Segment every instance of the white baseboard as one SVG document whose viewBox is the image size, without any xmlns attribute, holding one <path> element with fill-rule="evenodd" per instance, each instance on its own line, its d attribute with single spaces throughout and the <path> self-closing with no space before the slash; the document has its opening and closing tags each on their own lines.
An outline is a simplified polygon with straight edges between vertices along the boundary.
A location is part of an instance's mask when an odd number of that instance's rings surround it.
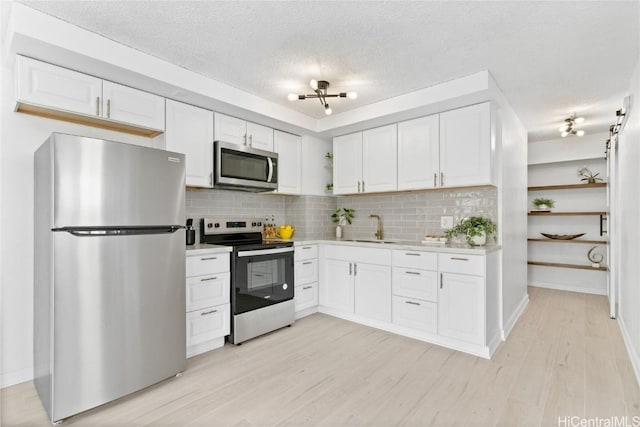
<svg viewBox="0 0 640 427">
<path fill-rule="evenodd" d="M 529 297 L 527 293 L 525 294 L 515 310 L 514 311 L 504 324 L 501 333 L 502 340 L 505 341 L 510 334 L 517 321 L 524 312 L 524 311 L 528 305 Z"/>
<path fill-rule="evenodd" d="M 30 367 L 19 371 L 7 373 L 2 373 L 0 376 L 0 389 L 4 388 L 21 383 L 33 380 L 33 371 Z"/>
<path fill-rule="evenodd" d="M 295 320 L 298 320 L 302 318 L 318 312 L 318 306 L 314 306 L 309 308 L 298 311 L 295 312 Z"/>
<path fill-rule="evenodd" d="M 544 288 L 558 290 L 574 292 L 591 294 L 598 295 L 608 295 L 606 289 L 596 289 L 585 287 L 549 283 L 541 282 L 529 282 L 528 286 Z"/>
<path fill-rule="evenodd" d="M 638 384 L 640 384 L 640 358 L 634 348 L 626 327 L 623 320 L 619 317 L 616 321 L 618 324 L 622 334 L 623 340 L 625 344 L 627 351 L 635 373 Z"/>
</svg>

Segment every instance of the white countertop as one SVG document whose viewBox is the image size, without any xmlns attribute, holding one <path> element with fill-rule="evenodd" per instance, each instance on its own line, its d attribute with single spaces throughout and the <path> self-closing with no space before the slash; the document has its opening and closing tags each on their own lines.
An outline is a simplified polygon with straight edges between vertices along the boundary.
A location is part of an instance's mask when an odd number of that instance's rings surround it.
<svg viewBox="0 0 640 427">
<path fill-rule="evenodd" d="M 230 246 L 226 246 L 207 244 L 197 244 L 193 245 L 186 246 L 187 255 L 197 255 L 219 253 L 229 253 L 234 249 Z"/>
</svg>

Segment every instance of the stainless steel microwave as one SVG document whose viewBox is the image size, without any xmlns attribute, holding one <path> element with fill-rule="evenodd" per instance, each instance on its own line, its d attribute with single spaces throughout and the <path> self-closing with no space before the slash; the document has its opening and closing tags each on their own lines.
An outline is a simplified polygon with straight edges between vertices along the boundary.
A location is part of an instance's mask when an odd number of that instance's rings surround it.
<svg viewBox="0 0 640 427">
<path fill-rule="evenodd" d="M 278 162 L 278 154 L 245 146 L 221 141 L 214 141 L 214 188 L 229 189 L 256 192 L 264 192 L 277 190 Z"/>
</svg>

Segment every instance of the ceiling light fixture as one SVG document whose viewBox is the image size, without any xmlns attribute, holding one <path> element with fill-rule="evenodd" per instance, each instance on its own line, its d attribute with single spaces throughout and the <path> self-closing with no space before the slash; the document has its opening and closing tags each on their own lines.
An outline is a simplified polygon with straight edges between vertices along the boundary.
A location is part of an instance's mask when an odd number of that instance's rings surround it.
<svg viewBox="0 0 640 427">
<path fill-rule="evenodd" d="M 566 119 L 564 124 L 559 128 L 560 133 L 563 138 L 569 135 L 573 135 L 582 136 L 585 134 L 584 130 L 579 130 L 575 129 L 576 125 L 584 122 L 584 117 L 578 117 L 574 114 Z"/>
<path fill-rule="evenodd" d="M 334 97 L 354 99 L 358 96 L 356 92 L 341 92 L 337 94 L 331 94 L 327 93 L 328 88 L 331 84 L 327 81 L 321 80 L 319 81 L 315 80 L 311 80 L 309 84 L 315 93 L 313 94 L 300 95 L 292 93 L 287 96 L 290 101 L 299 100 L 304 100 L 308 98 L 315 98 L 319 99 L 324 108 L 325 114 L 330 116 L 332 110 L 326 100 L 326 98 L 334 98 Z"/>
</svg>

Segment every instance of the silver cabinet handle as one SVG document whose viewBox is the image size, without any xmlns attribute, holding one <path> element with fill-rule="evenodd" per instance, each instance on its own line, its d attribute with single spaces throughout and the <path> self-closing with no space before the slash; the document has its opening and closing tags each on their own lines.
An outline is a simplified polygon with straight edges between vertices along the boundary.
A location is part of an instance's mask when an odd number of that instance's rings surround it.
<svg viewBox="0 0 640 427">
<path fill-rule="evenodd" d="M 252 135 L 253 134 L 249 135 L 249 146 L 252 147 Z"/>
<path fill-rule="evenodd" d="M 405 301 L 406 304 L 408 304 L 420 306 L 420 303 L 415 302 L 411 301 Z"/>
<path fill-rule="evenodd" d="M 358 186 L 358 190 L 356 191 L 361 192 L 361 188 L 360 190 L 361 185 L 360 181 L 358 181 L 357 186 Z"/>
<path fill-rule="evenodd" d="M 440 287 L 442 290 L 443 286 L 443 273 L 440 273 Z"/>
<path fill-rule="evenodd" d="M 351 277 L 352 273 L 352 269 L 353 267 L 351 261 L 349 264 L 349 274 Z"/>
<path fill-rule="evenodd" d="M 436 187 L 437 185 L 437 173 L 434 173 L 433 180 L 433 186 Z"/>
<path fill-rule="evenodd" d="M 314 287 L 312 286 L 304 286 L 302 289 L 304 290 L 311 289 Z"/>
<path fill-rule="evenodd" d="M 201 316 L 203 316 L 215 313 L 218 311 L 216 310 L 212 310 L 207 312 L 203 312 L 202 311 Z"/>
<path fill-rule="evenodd" d="M 203 278 L 199 280 L 202 282 L 217 280 L 217 277 L 211 277 L 209 278 Z"/>
<path fill-rule="evenodd" d="M 244 140 L 244 145 L 247 145 L 247 136 L 246 132 L 243 136 Z"/>
<path fill-rule="evenodd" d="M 422 274 L 418 272 L 406 271 L 405 270 L 405 274 L 415 275 L 419 275 L 418 276 Z"/>
<path fill-rule="evenodd" d="M 107 118 L 110 118 L 110 99 L 108 99 L 107 102 Z"/>
<path fill-rule="evenodd" d="M 357 263 L 354 263 L 354 276 L 358 275 L 357 274 Z"/>
<path fill-rule="evenodd" d="M 300 248 L 304 250 L 311 249 L 312 249 L 312 246 L 307 246 L 305 247 Z"/>
<path fill-rule="evenodd" d="M 449 258 L 452 260 L 465 261 L 469 261 L 469 259 L 467 258 L 453 257 Z"/>
<path fill-rule="evenodd" d="M 207 257 L 205 258 L 201 258 L 201 261 L 211 260 L 215 260 L 218 258 L 216 257 Z"/>
<path fill-rule="evenodd" d="M 100 97 L 97 97 L 96 100 L 96 115 L 99 116 L 100 114 Z"/>
<path fill-rule="evenodd" d="M 366 182 L 362 181 L 362 192 L 365 192 L 365 183 Z"/>
<path fill-rule="evenodd" d="M 304 262 L 301 264 L 306 265 L 313 264 L 313 262 L 311 261 L 306 261 L 308 262 Z"/>
<path fill-rule="evenodd" d="M 410 256 L 421 256 L 421 254 L 419 253 L 405 253 L 405 255 Z"/>
<path fill-rule="evenodd" d="M 444 174 L 442 171 L 440 174 L 440 186 L 444 186 Z"/>
</svg>

